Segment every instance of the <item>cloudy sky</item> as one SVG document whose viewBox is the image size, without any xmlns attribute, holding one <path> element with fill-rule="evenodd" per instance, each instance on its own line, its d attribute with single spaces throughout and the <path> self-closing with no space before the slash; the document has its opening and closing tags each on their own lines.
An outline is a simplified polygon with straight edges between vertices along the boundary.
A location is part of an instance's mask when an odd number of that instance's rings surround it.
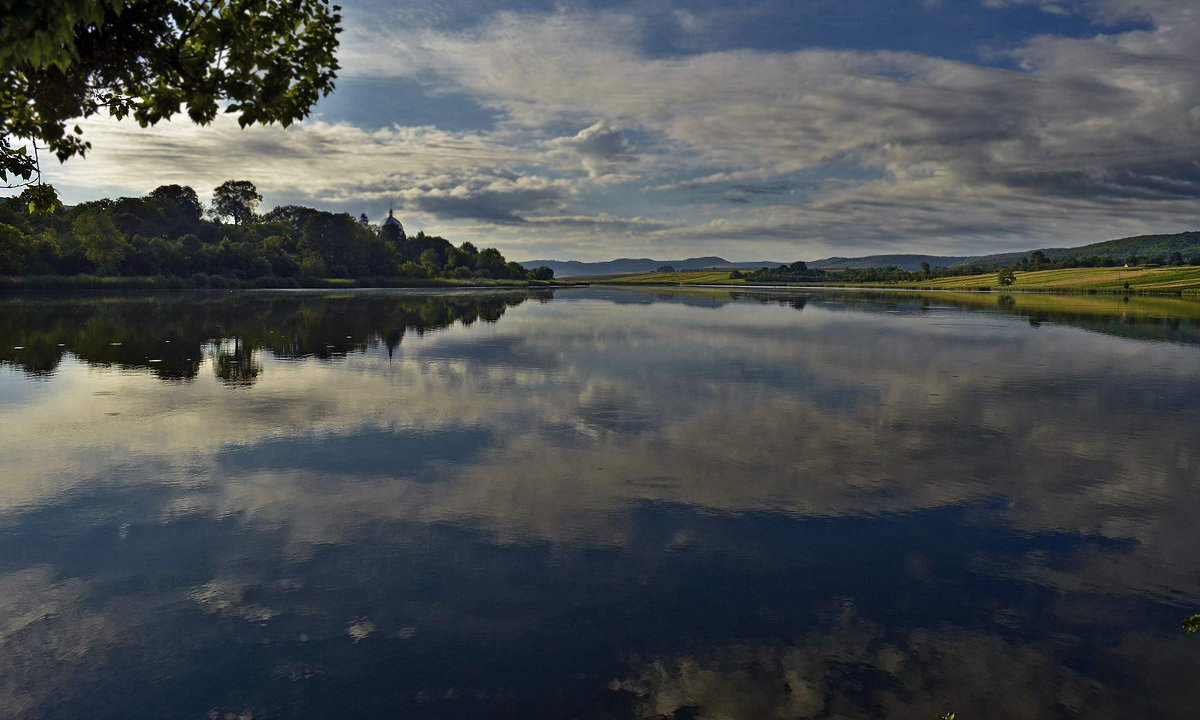
<svg viewBox="0 0 1200 720">
<path fill-rule="evenodd" d="M 191 184 L 204 197 L 225 179 L 251 179 L 265 197 L 264 207 L 293 202 L 381 219 L 392 205 L 407 228 L 500 248 L 509 258 L 602 260 L 629 255 L 665 259 L 714 254 L 733 260 L 790 260 L 894 252 L 963 254 L 1075 245 L 1130 235 L 1200 229 L 1200 0 L 426 0 L 345 0 L 338 87 L 298 126 L 239 129 L 231 118 L 200 129 L 181 120 L 146 130 L 100 118 L 85 124 L 94 151 L 46 173 L 69 202 L 119 195 L 142 195 L 161 183 Z"/>
</svg>

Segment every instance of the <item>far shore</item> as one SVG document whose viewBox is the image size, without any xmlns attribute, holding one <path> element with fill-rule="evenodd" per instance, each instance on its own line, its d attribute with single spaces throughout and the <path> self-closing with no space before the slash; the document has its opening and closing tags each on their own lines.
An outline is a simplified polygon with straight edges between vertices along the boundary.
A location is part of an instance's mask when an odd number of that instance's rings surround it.
<svg viewBox="0 0 1200 720">
<path fill-rule="evenodd" d="M 1146 294 L 1200 297 L 1200 266 L 1165 266 L 1161 267 L 1133 267 L 1077 268 L 1015 272 L 1013 284 L 1001 286 L 997 272 L 900 282 L 878 283 L 839 283 L 835 276 L 823 281 L 806 280 L 793 283 L 754 283 L 730 277 L 730 271 L 715 270 L 663 273 L 650 273 L 562 278 L 566 281 L 585 281 L 592 284 L 649 285 L 716 285 L 736 287 L 804 287 L 860 289 L 873 288 L 970 292 L 1018 292 Z"/>
<path fill-rule="evenodd" d="M 512 288 L 541 288 L 569 286 L 575 284 L 570 281 L 517 280 L 424 278 L 377 278 L 359 279 L 325 278 L 294 279 L 270 277 L 248 280 L 218 275 L 206 275 L 185 277 L 157 276 L 42 275 L 38 276 L 0 276 L 0 291 L 33 291 L 110 290 L 114 291 L 216 289 L 302 289 L 411 288 L 440 288 L 444 289 L 483 288 L 499 289 Z"/>
<path fill-rule="evenodd" d="M 848 283 L 838 281 L 835 271 L 827 279 L 790 282 L 756 282 L 731 276 L 731 270 L 713 270 L 562 277 L 551 280 L 518 280 L 423 278 L 310 278 L 302 279 L 264 278 L 249 280 L 218 275 L 174 276 L 108 276 L 84 275 L 0 276 L 0 291 L 149 290 L 230 289 L 307 289 L 406 288 L 451 289 L 560 288 L 588 285 L 654 287 L 802 288 L 823 289 L 880 289 L 957 292 L 1147 295 L 1178 296 L 1200 299 L 1200 266 L 1164 267 L 1078 268 L 1014 272 L 1012 284 L 1000 286 L 997 272 L 909 281 Z"/>
</svg>

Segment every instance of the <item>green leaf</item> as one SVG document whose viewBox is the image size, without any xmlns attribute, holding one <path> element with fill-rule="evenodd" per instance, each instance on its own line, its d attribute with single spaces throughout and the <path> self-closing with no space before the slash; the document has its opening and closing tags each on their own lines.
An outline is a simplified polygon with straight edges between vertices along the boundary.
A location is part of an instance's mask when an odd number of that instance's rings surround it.
<svg viewBox="0 0 1200 720">
<path fill-rule="evenodd" d="M 51 215 L 61 207 L 61 203 L 55 190 L 51 185 L 40 184 L 29 187 L 24 194 L 29 199 L 28 208 L 31 215 Z"/>
<path fill-rule="evenodd" d="M 23 12 L 8 14 L 0 25 L 0 67 L 12 68 L 0 111 L 6 133 L 28 137 L 47 146 L 61 161 L 81 153 L 86 147 L 76 141 L 83 128 L 72 121 L 103 109 L 118 120 L 132 115 L 144 127 L 185 111 L 195 123 L 211 123 L 226 101 L 238 104 L 242 125 L 277 122 L 287 124 L 306 116 L 315 102 L 332 91 L 341 18 L 339 7 L 326 0 L 19 0 Z M 0 159 L 3 172 L 28 177 L 16 159 L 32 153 L 5 148 Z M 21 68 L 59 70 L 33 84 Z M 110 73 L 102 89 L 88 89 L 88 81 L 99 72 Z M 96 57 L 87 47 L 112 45 L 113 56 Z M 34 94 L 64 100 L 51 103 L 35 102 Z M 11 6 L 11 0 L 0 0 L 0 5 Z"/>
</svg>

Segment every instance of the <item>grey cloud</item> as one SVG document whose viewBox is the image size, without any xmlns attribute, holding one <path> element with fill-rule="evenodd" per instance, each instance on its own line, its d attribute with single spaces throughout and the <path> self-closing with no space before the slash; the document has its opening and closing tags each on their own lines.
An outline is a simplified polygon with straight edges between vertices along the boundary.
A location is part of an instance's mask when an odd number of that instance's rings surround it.
<svg viewBox="0 0 1200 720">
<path fill-rule="evenodd" d="M 637 159 L 622 127 L 611 125 L 603 121 L 598 121 L 571 137 L 559 138 L 551 142 L 551 146 L 580 158 L 585 168 L 592 177 L 612 174 L 618 171 L 621 165 L 632 163 Z"/>
<path fill-rule="evenodd" d="M 637 217 L 631 218 L 616 217 L 602 214 L 598 216 L 550 216 L 531 219 L 530 223 L 548 229 L 560 229 L 581 230 L 598 233 L 615 233 L 628 234 L 661 231 L 673 228 L 683 228 L 680 224 Z"/>
<path fill-rule="evenodd" d="M 1024 251 L 1041 246 L 1065 247 L 1121 237 L 1157 232 L 1178 232 L 1192 229 L 1197 212 L 1191 186 L 1165 182 L 1143 170 L 1137 180 L 1148 187 L 1134 188 L 1130 177 L 1048 177 L 1038 172 L 1008 178 L 1004 197 L 993 198 L 982 192 L 963 196 L 945 189 L 946 176 L 936 174 L 900 184 L 888 181 L 837 187 L 834 191 L 799 204 L 735 205 L 746 210 L 725 212 L 720 219 L 684 228 L 668 228 L 654 233 L 651 238 L 665 245 L 688 243 L 711 245 L 715 250 L 735 244 L 739 250 L 725 250 L 741 257 L 777 257 L 780 247 L 802 245 L 805 249 L 792 257 L 809 260 L 829 255 L 922 251 L 946 254 L 984 254 L 1007 250 Z M 1067 180 L 1081 184 L 1080 188 L 1056 187 L 1053 192 L 1039 188 L 1039 183 L 1060 185 Z M 1153 203 L 1137 199 L 1155 192 Z M 1121 196 L 1115 188 L 1118 181 L 1124 183 Z"/>
<path fill-rule="evenodd" d="M 622 161 L 629 161 L 633 160 L 631 147 L 621 127 L 617 126 L 611 126 L 601 121 L 581 131 L 574 137 L 560 140 L 560 144 L 574 149 L 584 156 L 607 160 Z"/>
<path fill-rule="evenodd" d="M 745 184 L 734 186 L 733 191 L 749 195 L 781 195 L 789 193 L 792 190 L 790 185 L 780 183 L 771 185 L 749 185 Z"/>
<path fill-rule="evenodd" d="M 1008 172 L 998 174 L 997 178 L 1007 186 L 1025 188 L 1060 196 L 1074 196 L 1084 198 L 1111 198 L 1125 200 L 1157 200 L 1183 198 L 1191 199 L 1200 198 L 1200 163 L 1195 160 L 1168 160 L 1163 162 L 1105 168 L 1094 171 L 1050 171 L 1030 173 Z"/>
<path fill-rule="evenodd" d="M 494 130 L 477 134 L 397 127 L 376 132 L 313 121 L 286 130 L 256 128 L 243 132 L 223 116 L 210 128 L 162 125 L 141 131 L 93 118 L 86 126 L 97 147 L 87 160 L 55 168 L 55 184 L 90 188 L 183 182 L 203 190 L 231 177 L 251 177 L 267 195 L 293 193 L 338 203 L 406 201 L 410 210 L 513 227 L 548 214 L 601 214 L 566 181 L 518 182 L 504 174 L 516 167 L 531 175 L 588 174 L 581 187 L 628 180 L 665 192 L 711 186 L 714 197 L 686 196 L 681 202 L 710 203 L 687 214 L 697 231 L 690 235 L 671 222 L 656 230 L 678 250 L 695 241 L 788 242 L 809 253 L 815 240 L 837 237 L 846 251 L 900 242 L 959 254 L 968 244 L 1020 242 L 1024 250 L 1044 237 L 1085 242 L 1113 237 L 1114 199 L 1123 201 L 1118 235 L 1194 227 L 1198 185 L 1194 163 L 1200 156 L 1200 47 L 1195 3 L 1175 0 L 1091 0 L 1070 4 L 1036 0 L 994 0 L 1063 7 L 1102 21 L 1146 23 L 1088 39 L 1036 36 L 1006 57 L 1022 69 L 1006 70 L 908 53 L 859 51 L 705 52 L 676 57 L 648 57 L 636 41 L 644 19 L 633 13 L 498 13 L 487 22 L 451 31 L 416 22 L 411 31 L 350 38 L 347 61 L 370 75 L 420 77 L 430 90 L 467 96 L 504 117 Z M 763 212 L 742 183 L 762 183 L 848 165 L 862 172 L 804 193 L 806 205 Z M 606 224 L 622 233 L 619 221 L 578 225 L 579 235 L 552 239 L 583 249 Z M 584 128 L 573 135 L 548 137 L 548 127 Z M 635 251 L 633 243 L 625 243 L 615 254 Z M 457 179 L 430 181 L 446 172 Z"/>
<path fill-rule="evenodd" d="M 503 224 L 519 224 L 527 221 L 526 214 L 559 209 L 571 191 L 565 182 L 506 174 L 491 177 L 483 176 L 467 178 L 437 178 L 404 191 L 403 195 L 408 206 L 444 218 L 457 218 L 486 221 Z"/>
<path fill-rule="evenodd" d="M 475 220 L 504 224 L 519 224 L 525 222 L 525 218 L 517 214 L 506 200 L 494 195 L 486 195 L 467 198 L 432 196 L 415 198 L 412 203 L 417 209 L 444 218 L 455 218 Z"/>
<path fill-rule="evenodd" d="M 740 204 L 751 204 L 751 198 L 789 195 L 793 190 L 793 186 L 783 183 L 767 185 L 757 185 L 741 184 L 735 185 L 726 190 L 723 196 L 728 202 Z"/>
<path fill-rule="evenodd" d="M 644 58 L 635 47 L 614 38 L 587 36 L 581 20 L 567 14 L 548 23 L 532 17 L 508 16 L 500 27 L 481 30 L 467 47 L 464 38 L 439 38 L 432 54 L 444 75 L 507 108 L 515 123 L 532 125 L 599 115 L 656 135 L 684 151 L 670 154 L 676 170 L 729 174 L 753 170 L 768 176 L 818 168 L 847 157 L 864 167 L 887 170 L 892 186 L 911 186 L 913 177 L 929 174 L 943 178 L 938 192 L 961 199 L 961 206 L 1036 201 L 1050 193 L 1090 199 L 1091 206 L 1076 210 L 1102 215 L 1114 189 L 1129 185 L 1141 199 L 1173 198 L 1192 192 L 1190 170 L 1183 164 L 1161 166 L 1153 179 L 1126 177 L 1126 170 L 1151 157 L 1196 157 L 1200 147 L 1188 112 L 1200 104 L 1200 88 L 1194 70 L 1200 60 L 1192 39 L 1197 20 L 1159 3 L 1146 10 L 1161 26 L 1084 40 L 1039 36 L 1014 54 L 1025 71 L 1003 70 L 905 53 L 808 51 L 788 53 L 720 52 L 669 60 Z M 611 126 L 596 124 L 575 138 L 559 139 L 559 146 L 598 157 L 623 152 Z M 1108 177 L 1089 197 L 1086 183 L 1038 184 L 1030 179 L 1054 173 Z M 1114 17 L 1131 10 L 1134 4 L 1115 1 L 1079 7 L 1079 11 Z M 489 59 L 499 53 L 519 59 L 511 76 Z M 530 85 L 516 69 L 527 65 L 538 68 L 541 82 Z M 552 67 L 526 49 L 532 46 L 559 59 Z M 946 216 L 943 235 L 954 229 L 954 216 Z"/>
<path fill-rule="evenodd" d="M 1177 0 L 1095 0 L 1084 7 L 1093 12 L 1100 21 L 1110 23 L 1129 20 L 1148 20 L 1160 23 L 1172 21 L 1182 14 L 1186 16 L 1189 12 L 1188 3 Z M 1043 2 L 1048 0 L 1037 0 Z"/>
</svg>

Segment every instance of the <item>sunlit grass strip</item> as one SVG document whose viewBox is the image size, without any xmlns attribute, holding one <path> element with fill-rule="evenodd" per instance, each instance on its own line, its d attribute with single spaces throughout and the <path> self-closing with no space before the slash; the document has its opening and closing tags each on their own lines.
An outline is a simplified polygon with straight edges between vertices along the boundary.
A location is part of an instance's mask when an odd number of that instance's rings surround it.
<svg viewBox="0 0 1200 720">
<path fill-rule="evenodd" d="M 1145 292 L 1200 292 L 1200 267 L 1163 267 L 1159 268 L 1078 268 L 1016 272 L 1014 284 L 1006 287 L 999 287 L 996 273 L 934 279 L 896 284 L 905 287 L 969 290 L 985 287 L 995 290 L 1045 290 L 1118 292 L 1125 290 Z"/>
</svg>

